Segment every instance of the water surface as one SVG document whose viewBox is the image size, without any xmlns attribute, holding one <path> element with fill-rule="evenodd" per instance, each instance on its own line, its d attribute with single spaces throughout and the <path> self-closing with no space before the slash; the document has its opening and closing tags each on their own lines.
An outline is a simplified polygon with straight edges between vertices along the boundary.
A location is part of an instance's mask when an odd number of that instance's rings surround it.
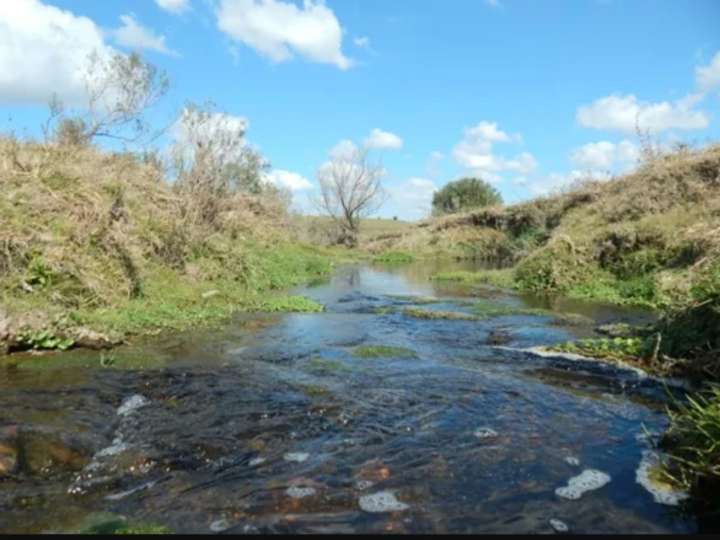
<svg viewBox="0 0 720 540">
<path fill-rule="evenodd" d="M 642 433 L 660 433 L 666 425 L 664 389 L 652 380 L 600 362 L 537 357 L 522 349 L 593 335 L 593 326 L 611 321 L 645 322 L 648 313 L 577 302 L 556 302 L 431 282 L 427 277 L 440 268 L 422 262 L 400 268 L 360 266 L 341 268 L 328 283 L 295 291 L 325 304 L 325 313 L 240 316 L 221 329 L 167 337 L 148 345 L 119 350 L 111 366 L 102 367 L 97 353 L 80 352 L 36 358 L 0 371 L 0 429 L 18 425 L 22 458 L 18 471 L 0 482 L 0 532 L 48 532 L 77 530 L 109 513 L 133 521 L 161 523 L 178 532 L 270 532 L 552 533 L 559 520 L 573 532 L 694 532 L 698 525 L 678 508 L 660 504 L 636 480 L 636 471 L 649 444 Z M 509 314 L 480 320 L 417 319 L 402 312 L 408 307 L 470 314 L 477 299 L 507 307 Z M 573 500 L 555 493 L 587 469 L 608 475 L 610 482 Z M 362 358 L 353 354 L 358 346 L 393 346 L 411 351 L 394 357 Z M 549 308 L 554 313 L 512 314 L 512 308 Z M 585 317 L 571 322 L 557 316 L 571 312 Z"/>
</svg>

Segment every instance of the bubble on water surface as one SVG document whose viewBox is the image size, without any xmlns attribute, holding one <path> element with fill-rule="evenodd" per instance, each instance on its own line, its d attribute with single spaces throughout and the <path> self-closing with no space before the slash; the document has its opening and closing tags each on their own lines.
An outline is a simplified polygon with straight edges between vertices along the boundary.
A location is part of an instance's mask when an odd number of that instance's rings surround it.
<svg viewBox="0 0 720 540">
<path fill-rule="evenodd" d="M 284 454 L 284 461 L 301 463 L 306 461 L 309 457 L 309 453 L 299 452 L 292 452 Z"/>
<path fill-rule="evenodd" d="M 383 491 L 372 494 L 359 497 L 359 505 L 361 509 L 367 512 L 376 513 L 400 511 L 406 510 L 410 508 L 407 504 L 398 501 L 394 494 L 389 491 Z"/>
<path fill-rule="evenodd" d="M 482 439 L 487 438 L 497 437 L 498 433 L 494 430 L 488 427 L 482 427 L 477 429 L 474 433 L 475 436 Z"/>
<path fill-rule="evenodd" d="M 611 481 L 611 477 L 607 474 L 601 471 L 590 469 L 586 469 L 579 475 L 571 478 L 568 482 L 567 486 L 555 489 L 555 493 L 559 496 L 571 500 L 578 500 L 586 492 L 598 489 L 602 487 Z"/>
<path fill-rule="evenodd" d="M 121 416 L 125 416 L 147 405 L 149 402 L 145 397 L 139 394 L 135 394 L 125 399 L 121 405 L 117 408 L 117 414 Z"/>
<path fill-rule="evenodd" d="M 299 499 L 314 495 L 317 493 L 316 489 L 311 487 L 307 487 L 291 486 L 286 490 L 286 494 L 292 498 Z"/>
<path fill-rule="evenodd" d="M 553 529 L 557 532 L 561 533 L 568 532 L 569 528 L 567 524 L 562 521 L 554 518 L 549 520 L 549 523 Z"/>
<path fill-rule="evenodd" d="M 647 451 L 643 451 L 643 456 L 636 473 L 636 482 L 643 486 L 646 490 L 652 494 L 655 502 L 661 504 L 672 506 L 677 506 L 679 502 L 688 498 L 690 496 L 686 492 L 676 489 L 671 485 L 652 478 L 651 473 L 653 469 L 659 467 L 662 463 L 661 456 L 654 452 Z"/>
</svg>

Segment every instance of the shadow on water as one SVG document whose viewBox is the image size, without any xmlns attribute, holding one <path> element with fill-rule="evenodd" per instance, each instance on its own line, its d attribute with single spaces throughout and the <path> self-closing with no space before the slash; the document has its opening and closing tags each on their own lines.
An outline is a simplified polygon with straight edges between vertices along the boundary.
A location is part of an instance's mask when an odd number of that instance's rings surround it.
<svg viewBox="0 0 720 540">
<path fill-rule="evenodd" d="M 123 516 L 132 522 L 162 523 L 179 532 L 403 532 L 416 533 L 511 532 L 552 533 L 559 519 L 573 532 L 693 532 L 697 523 L 676 507 L 659 504 L 636 480 L 636 471 L 648 444 L 643 431 L 660 432 L 666 425 L 663 387 L 650 379 L 606 364 L 535 356 L 519 349 L 590 335 L 597 320 L 643 317 L 647 314 L 586 305 L 562 305 L 562 312 L 575 310 L 586 317 L 569 325 L 558 322 L 557 313 L 525 310 L 539 305 L 534 300 L 497 292 L 485 297 L 503 308 L 489 317 L 470 320 L 408 316 L 407 308 L 471 315 L 474 301 L 463 289 L 429 282 L 428 276 L 441 269 L 424 263 L 395 268 L 360 266 L 341 268 L 328 283 L 296 290 L 326 305 L 325 313 L 241 317 L 221 330 L 171 337 L 153 345 L 119 350 L 113 363 L 102 367 L 97 354 L 88 352 L 33 359 L 3 371 L 0 380 L 0 463 L 7 471 L 0 478 L 0 532 L 76 531 L 91 522 Z M 573 500 L 555 492 L 588 468 L 604 472 L 611 481 Z"/>
</svg>

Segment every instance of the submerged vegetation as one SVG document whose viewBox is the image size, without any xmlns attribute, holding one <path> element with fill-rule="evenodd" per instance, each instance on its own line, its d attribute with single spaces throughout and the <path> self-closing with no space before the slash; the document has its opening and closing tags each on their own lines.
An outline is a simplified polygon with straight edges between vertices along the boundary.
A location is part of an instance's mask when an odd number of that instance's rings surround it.
<svg viewBox="0 0 720 540">
<path fill-rule="evenodd" d="M 384 345 L 374 345 L 372 346 L 362 346 L 358 347 L 353 350 L 353 355 L 357 357 L 370 359 L 371 358 L 412 358 L 416 357 L 416 353 L 413 350 L 401 347 L 388 346 Z"/>
</svg>

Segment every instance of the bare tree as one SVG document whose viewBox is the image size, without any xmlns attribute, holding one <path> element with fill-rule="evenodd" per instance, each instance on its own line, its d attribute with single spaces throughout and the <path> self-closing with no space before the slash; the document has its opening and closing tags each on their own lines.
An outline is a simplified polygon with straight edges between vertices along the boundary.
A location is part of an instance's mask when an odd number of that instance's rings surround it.
<svg viewBox="0 0 720 540">
<path fill-rule="evenodd" d="M 83 75 L 87 101 L 68 113 L 57 96 L 53 96 L 50 106 L 50 116 L 44 128 L 46 139 L 49 135 L 51 126 L 55 126 L 54 133 L 57 142 L 87 143 L 98 137 L 112 138 L 125 143 L 136 143 L 152 132 L 150 126 L 144 117 L 145 112 L 153 106 L 166 94 L 169 84 L 167 76 L 136 53 L 126 55 L 118 53 L 107 57 L 94 52 L 88 57 L 87 67 Z"/>
<path fill-rule="evenodd" d="M 385 172 L 381 162 L 370 162 L 367 148 L 358 148 L 354 146 L 333 154 L 330 161 L 323 165 L 317 173 L 322 195 L 315 201 L 319 210 L 332 218 L 339 230 L 337 242 L 353 248 L 357 246 L 360 220 L 378 210 L 386 200 L 386 193 L 380 184 Z"/>
</svg>

